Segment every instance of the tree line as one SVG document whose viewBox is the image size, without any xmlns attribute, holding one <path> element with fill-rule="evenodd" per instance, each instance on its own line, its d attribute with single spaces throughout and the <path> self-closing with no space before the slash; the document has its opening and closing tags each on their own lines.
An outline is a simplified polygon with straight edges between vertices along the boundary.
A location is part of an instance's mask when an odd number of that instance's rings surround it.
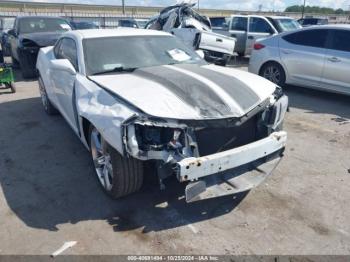
<svg viewBox="0 0 350 262">
<path fill-rule="evenodd" d="M 305 6 L 305 13 L 309 13 L 326 14 L 350 14 L 350 12 L 342 9 L 341 8 L 337 9 L 329 8 L 325 7 L 313 6 Z M 299 12 L 301 13 L 303 9 L 303 6 L 301 5 L 292 5 L 294 6 L 287 7 L 285 10 L 285 12 Z"/>
</svg>

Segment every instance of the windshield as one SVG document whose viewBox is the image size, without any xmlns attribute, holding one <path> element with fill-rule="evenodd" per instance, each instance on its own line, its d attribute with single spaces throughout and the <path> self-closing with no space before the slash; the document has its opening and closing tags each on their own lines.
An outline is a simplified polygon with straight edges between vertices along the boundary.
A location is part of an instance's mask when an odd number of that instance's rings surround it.
<svg viewBox="0 0 350 262">
<path fill-rule="evenodd" d="M 14 22 L 15 19 L 13 18 L 2 18 L 0 21 L 1 25 L 1 29 L 3 29 L 4 30 L 13 28 Z"/>
<path fill-rule="evenodd" d="M 89 75 L 99 74 L 119 68 L 117 71 L 146 67 L 185 63 L 194 63 L 205 64 L 205 62 L 192 50 L 183 45 L 177 38 L 170 36 L 130 36 L 128 37 L 119 37 L 97 38 L 87 39 L 83 40 L 84 54 L 85 58 L 86 74 Z"/>
<path fill-rule="evenodd" d="M 223 26 L 228 25 L 226 24 L 226 20 L 223 16 L 222 18 L 220 17 L 218 18 L 210 18 L 211 23 L 212 27 L 225 27 Z"/>
<path fill-rule="evenodd" d="M 293 31 L 294 30 L 301 28 L 301 25 L 296 21 L 292 19 L 274 19 L 275 23 L 276 23 L 278 28 L 277 28 L 279 32 Z"/>
<path fill-rule="evenodd" d="M 23 18 L 19 20 L 19 33 L 22 34 L 30 33 L 43 32 L 64 32 L 72 29 L 71 28 L 68 22 L 63 19 L 57 18 L 45 18 L 33 17 L 29 17 L 27 18 Z"/>
</svg>

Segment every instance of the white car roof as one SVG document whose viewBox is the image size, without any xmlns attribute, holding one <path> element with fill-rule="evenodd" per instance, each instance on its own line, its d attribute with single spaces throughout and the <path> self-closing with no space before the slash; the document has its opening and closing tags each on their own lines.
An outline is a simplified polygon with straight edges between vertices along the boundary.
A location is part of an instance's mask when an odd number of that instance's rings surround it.
<svg viewBox="0 0 350 262">
<path fill-rule="evenodd" d="M 274 19 L 293 19 L 293 18 L 285 16 L 266 16 L 266 17 Z"/>
<path fill-rule="evenodd" d="M 240 14 L 236 15 L 231 15 L 231 17 L 252 17 L 265 18 L 280 19 L 293 19 L 293 18 L 285 16 L 272 16 L 256 15 L 249 15 Z"/>
<path fill-rule="evenodd" d="M 319 25 L 323 27 L 321 28 L 328 28 L 333 29 L 331 28 L 338 29 L 345 29 L 349 30 L 350 28 L 350 24 L 330 24 L 326 25 Z"/>
<path fill-rule="evenodd" d="M 64 34 L 67 36 L 74 36 L 78 38 L 84 39 L 93 38 L 116 37 L 131 36 L 172 36 L 169 34 L 161 31 L 151 30 L 142 29 L 126 28 L 119 28 L 115 29 L 94 29 L 82 30 L 70 31 Z"/>
</svg>

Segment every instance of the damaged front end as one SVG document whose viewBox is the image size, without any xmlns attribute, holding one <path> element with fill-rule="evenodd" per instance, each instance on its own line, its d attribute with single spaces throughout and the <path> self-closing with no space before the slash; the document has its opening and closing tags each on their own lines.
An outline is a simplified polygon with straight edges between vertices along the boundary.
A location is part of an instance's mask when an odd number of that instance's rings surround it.
<svg viewBox="0 0 350 262">
<path fill-rule="evenodd" d="M 283 155 L 287 137 L 286 132 L 282 131 L 283 120 L 288 106 L 288 99 L 278 87 L 274 94 L 250 112 L 240 118 L 224 119 L 192 120 L 180 120 L 156 119 L 145 116 L 141 117 L 133 117 L 124 123 L 124 133 L 123 140 L 126 154 L 144 161 L 152 160 L 156 163 L 158 176 L 163 186 L 162 180 L 170 176 L 175 175 L 179 181 L 188 183 L 185 192 L 187 202 L 227 195 L 250 190 L 258 185 L 275 169 Z"/>
</svg>

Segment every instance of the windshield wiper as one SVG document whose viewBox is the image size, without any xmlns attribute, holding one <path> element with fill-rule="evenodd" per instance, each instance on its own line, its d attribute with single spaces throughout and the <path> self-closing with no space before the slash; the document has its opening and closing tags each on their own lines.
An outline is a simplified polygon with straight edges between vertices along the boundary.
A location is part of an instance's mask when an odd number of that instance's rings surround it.
<svg viewBox="0 0 350 262">
<path fill-rule="evenodd" d="M 119 67 L 115 67 L 115 68 L 103 71 L 102 71 L 95 73 L 92 74 L 93 76 L 98 75 L 106 74 L 110 73 L 119 72 L 132 72 L 138 68 L 125 68 L 122 66 L 117 66 Z"/>
</svg>

